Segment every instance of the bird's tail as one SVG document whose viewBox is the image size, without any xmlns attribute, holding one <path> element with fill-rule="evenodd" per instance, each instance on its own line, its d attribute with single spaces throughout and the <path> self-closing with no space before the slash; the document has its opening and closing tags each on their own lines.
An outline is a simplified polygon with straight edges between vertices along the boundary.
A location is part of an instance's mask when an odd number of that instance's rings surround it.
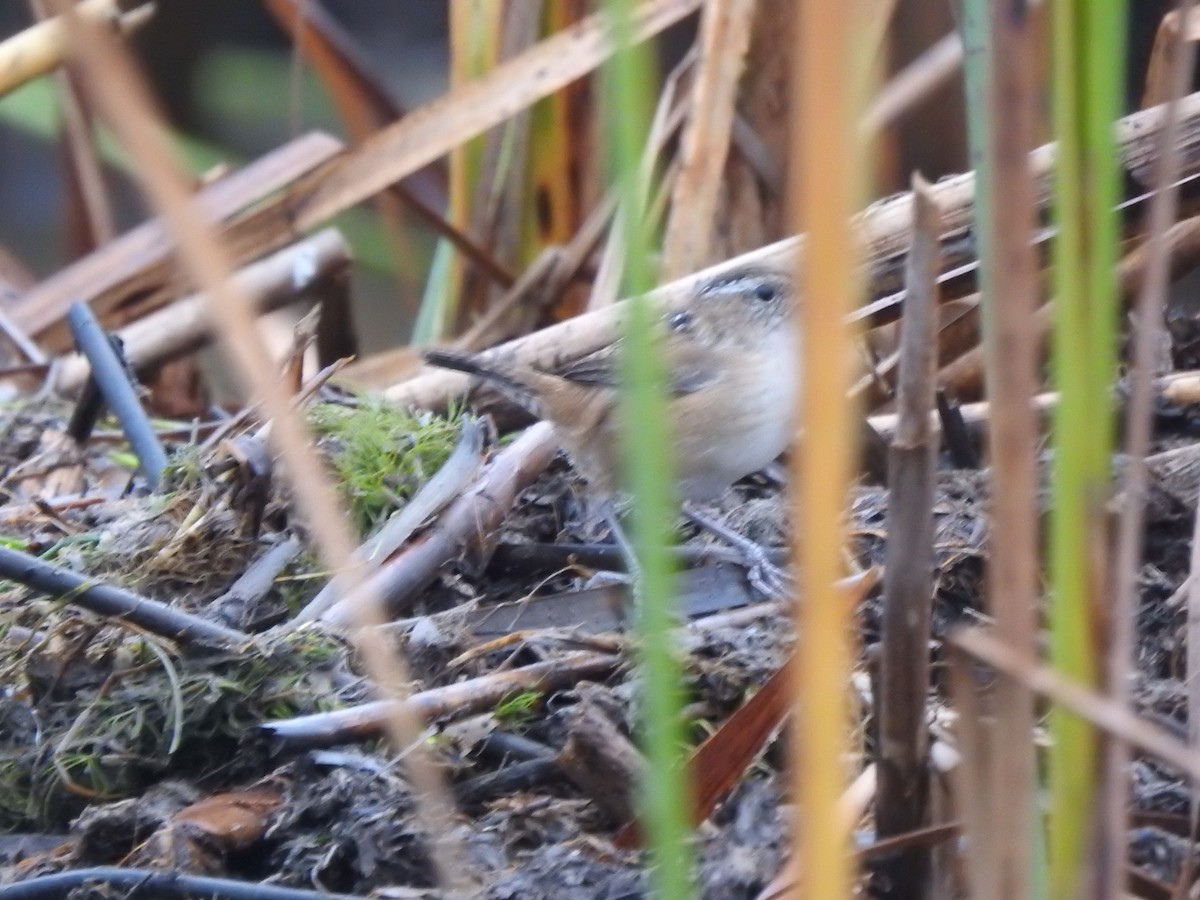
<svg viewBox="0 0 1200 900">
<path fill-rule="evenodd" d="M 491 382 L 506 396 L 535 415 L 542 416 L 543 410 L 537 394 L 530 382 L 536 373 L 527 372 L 517 366 L 494 360 L 476 352 L 439 348 L 427 348 L 422 354 L 426 363 L 476 376 Z"/>
</svg>

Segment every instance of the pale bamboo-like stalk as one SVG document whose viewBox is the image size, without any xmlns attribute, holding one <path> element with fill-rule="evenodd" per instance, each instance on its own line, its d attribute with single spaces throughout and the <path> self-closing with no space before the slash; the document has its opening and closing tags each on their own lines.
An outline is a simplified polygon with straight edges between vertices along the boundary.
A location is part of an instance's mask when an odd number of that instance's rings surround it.
<svg viewBox="0 0 1200 900">
<path fill-rule="evenodd" d="M 698 55 L 687 120 L 681 141 L 679 173 L 672 188 L 671 207 L 663 248 L 663 277 L 668 280 L 696 271 L 710 262 L 710 249 L 719 192 L 722 183 L 735 111 L 738 85 L 750 39 L 751 24 L 756 5 L 748 0 L 709 0 L 702 13 Z"/>
<path fill-rule="evenodd" d="M 31 80 L 52 71 L 63 64 L 67 51 L 66 28 L 61 18 L 50 18 L 42 21 L 0 43 L 0 97 L 12 91 Z M 83 0 L 74 8 L 75 14 L 98 24 L 114 25 L 124 30 L 130 30 L 141 25 L 154 10 L 152 4 L 145 4 L 127 13 L 123 10 L 121 0 Z"/>
<path fill-rule="evenodd" d="M 834 825 L 846 779 L 848 707 L 847 698 L 851 653 L 848 618 L 834 585 L 840 573 L 843 534 L 843 507 L 851 473 L 853 418 L 846 397 L 849 386 L 850 332 L 844 318 L 858 296 L 856 264 L 858 242 L 851 225 L 862 178 L 857 125 L 863 75 L 870 60 L 860 60 L 857 45 L 862 6 L 830 0 L 797 0 L 796 13 L 801 44 L 793 74 L 792 179 L 792 227 L 808 229 L 804 267 L 797 273 L 804 300 L 798 307 L 803 386 L 797 410 L 800 424 L 810 438 L 793 456 L 794 553 L 800 574 L 796 618 L 798 646 L 794 685 L 798 707 L 790 749 L 793 795 L 801 805 L 795 852 L 805 882 L 793 895 L 841 900 L 850 896 L 852 880 L 847 831 Z"/>
<path fill-rule="evenodd" d="M 539 367 L 552 367 L 596 350 L 615 339 L 623 304 L 612 308 L 587 313 L 504 344 L 499 351 Z M 855 218 L 856 233 L 867 248 L 865 254 L 873 267 L 904 253 L 911 240 L 912 198 L 909 192 L 873 203 Z M 775 242 L 665 285 L 649 294 L 650 299 L 665 306 L 686 302 L 701 281 L 744 266 L 793 269 L 805 251 L 807 238 L 802 235 Z M 418 376 L 385 388 L 384 397 L 395 404 L 438 408 L 465 389 L 470 379 L 460 373 L 429 369 Z M 930 189 L 942 211 L 947 233 L 969 228 L 976 215 L 975 203 L 976 175 L 970 172 L 942 179 Z M 1122 118 L 1116 126 L 1125 159 L 1142 165 L 1154 160 L 1158 134 L 1163 124 L 1163 110 L 1157 107 Z M 1200 166 L 1200 92 L 1187 97 L 1181 105 L 1193 138 L 1180 142 L 1191 171 Z M 1037 183 L 1039 208 L 1050 203 L 1049 180 L 1058 150 L 1050 143 L 1030 152 L 1030 165 Z M 1181 249 L 1197 243 L 1180 231 Z"/>
<path fill-rule="evenodd" d="M 350 250 L 337 230 L 327 229 L 241 269 L 234 276 L 238 290 L 249 299 L 254 315 L 272 311 L 309 295 L 313 289 L 336 272 L 344 272 L 350 265 Z M 116 334 L 123 342 L 126 361 L 136 371 L 143 371 L 198 349 L 209 342 L 215 329 L 209 313 L 210 304 L 206 297 L 198 294 L 183 298 L 118 330 Z M 87 361 L 76 352 L 62 357 L 54 378 L 55 389 L 67 393 L 79 390 L 91 371 Z"/>
</svg>

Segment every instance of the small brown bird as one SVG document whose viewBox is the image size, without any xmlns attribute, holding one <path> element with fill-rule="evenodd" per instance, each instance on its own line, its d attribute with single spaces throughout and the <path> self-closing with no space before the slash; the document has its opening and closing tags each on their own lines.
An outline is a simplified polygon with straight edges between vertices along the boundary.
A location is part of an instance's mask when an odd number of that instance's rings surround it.
<svg viewBox="0 0 1200 900">
<path fill-rule="evenodd" d="M 793 315 L 795 296 L 791 278 L 777 271 L 747 268 L 719 275 L 701 284 L 693 296 L 663 317 L 664 334 L 660 347 L 669 377 L 669 407 L 679 498 L 684 501 L 712 499 L 739 479 L 766 466 L 787 447 L 793 436 L 799 370 Z M 517 404 L 555 425 L 564 448 L 593 488 L 610 499 L 619 488 L 618 395 L 620 341 L 615 342 L 553 372 L 473 352 L 430 348 L 423 354 L 428 363 L 485 378 Z"/>
</svg>

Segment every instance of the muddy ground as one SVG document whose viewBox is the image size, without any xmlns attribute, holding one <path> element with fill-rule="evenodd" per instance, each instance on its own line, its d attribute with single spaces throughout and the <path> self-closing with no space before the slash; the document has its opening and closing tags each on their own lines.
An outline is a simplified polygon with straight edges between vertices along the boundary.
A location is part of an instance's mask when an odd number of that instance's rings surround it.
<svg viewBox="0 0 1200 900">
<path fill-rule="evenodd" d="M 104 429 L 81 449 L 61 435 L 71 409 L 50 402 L 7 407 L 0 418 L 0 537 L 6 545 L 258 636 L 250 647 L 214 652 L 176 642 L 5 581 L 0 602 L 0 886 L 61 872 L 110 866 L 189 873 L 345 894 L 435 898 L 436 855 L 489 898 L 638 897 L 646 894 L 643 853 L 617 847 L 623 805 L 567 776 L 561 759 L 584 708 L 636 741 L 640 688 L 611 584 L 594 587 L 595 560 L 613 556 L 581 485 L 561 458 L 522 494 L 490 553 L 451 561 L 420 594 L 388 637 L 408 652 L 414 693 L 586 652 L 611 654 L 609 668 L 556 688 L 515 691 L 480 711 L 440 710 L 424 737 L 451 792 L 453 825 L 431 830 L 408 781 L 407 756 L 374 732 L 343 742 L 283 740 L 271 724 L 372 700 L 361 661 L 344 635 L 317 625 L 290 630 L 288 621 L 327 581 L 279 476 L 204 436 L 172 440 L 173 472 L 164 489 L 148 494 L 131 475 L 126 448 Z M 793 642 L 790 618 L 755 592 L 718 540 L 682 529 L 694 569 L 683 580 L 689 741 L 700 744 L 780 668 Z M 1200 455 L 1187 449 L 1198 428 L 1191 411 L 1162 407 L 1159 454 L 1152 465 L 1146 560 L 1141 575 L 1136 701 L 1142 714 L 1182 733 L 1185 706 L 1182 585 L 1188 572 Z M 754 898 L 777 875 L 784 860 L 788 814 L 783 742 L 777 728 L 728 796 L 696 831 L 701 895 L 715 899 Z M 987 541 L 986 472 L 946 468 L 938 475 L 935 641 L 956 623 L 986 619 L 983 586 Z M 1175 878 L 1188 844 L 1174 833 L 1186 820 L 1188 792 L 1175 775 L 1141 759 L 1136 766 L 1134 861 L 1150 881 Z M 763 545 L 782 545 L 787 532 L 781 486 L 756 475 L 710 510 Z M 862 479 L 850 498 L 847 570 L 881 565 L 886 545 L 886 490 Z M 856 769 L 869 763 L 873 747 L 871 664 L 878 635 L 878 587 L 858 607 Z M 228 593 L 253 562 L 295 537 L 301 546 L 261 593 Z M 391 485 L 391 505 L 401 504 L 437 466 L 432 458 L 408 485 Z M 930 721 L 944 730 L 941 670 Z M 75 888 L 72 897 L 127 896 L 94 885 Z M 857 837 L 864 850 L 874 842 L 868 821 Z M 720 617 L 758 603 L 737 622 Z M 868 890 L 874 857 L 864 854 Z M 518 600 L 497 618 L 486 611 Z M 328 388 L 322 402 L 345 400 Z"/>
</svg>

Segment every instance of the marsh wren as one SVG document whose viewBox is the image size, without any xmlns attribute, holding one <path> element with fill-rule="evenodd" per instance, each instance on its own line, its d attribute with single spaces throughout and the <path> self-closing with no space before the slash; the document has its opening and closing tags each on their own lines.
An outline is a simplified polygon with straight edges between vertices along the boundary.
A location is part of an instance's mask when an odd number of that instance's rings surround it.
<svg viewBox="0 0 1200 900">
<path fill-rule="evenodd" d="M 765 467 L 785 450 L 793 436 L 799 370 L 793 312 L 795 296 L 791 278 L 777 271 L 749 267 L 712 277 L 664 316 L 660 347 L 668 377 L 668 401 L 679 500 L 688 501 L 713 499 L 739 479 Z M 554 424 L 564 448 L 594 490 L 611 499 L 619 487 L 618 387 L 620 342 L 616 341 L 553 372 L 469 351 L 430 349 L 423 354 L 428 363 L 482 377 L 531 413 Z"/>
</svg>

